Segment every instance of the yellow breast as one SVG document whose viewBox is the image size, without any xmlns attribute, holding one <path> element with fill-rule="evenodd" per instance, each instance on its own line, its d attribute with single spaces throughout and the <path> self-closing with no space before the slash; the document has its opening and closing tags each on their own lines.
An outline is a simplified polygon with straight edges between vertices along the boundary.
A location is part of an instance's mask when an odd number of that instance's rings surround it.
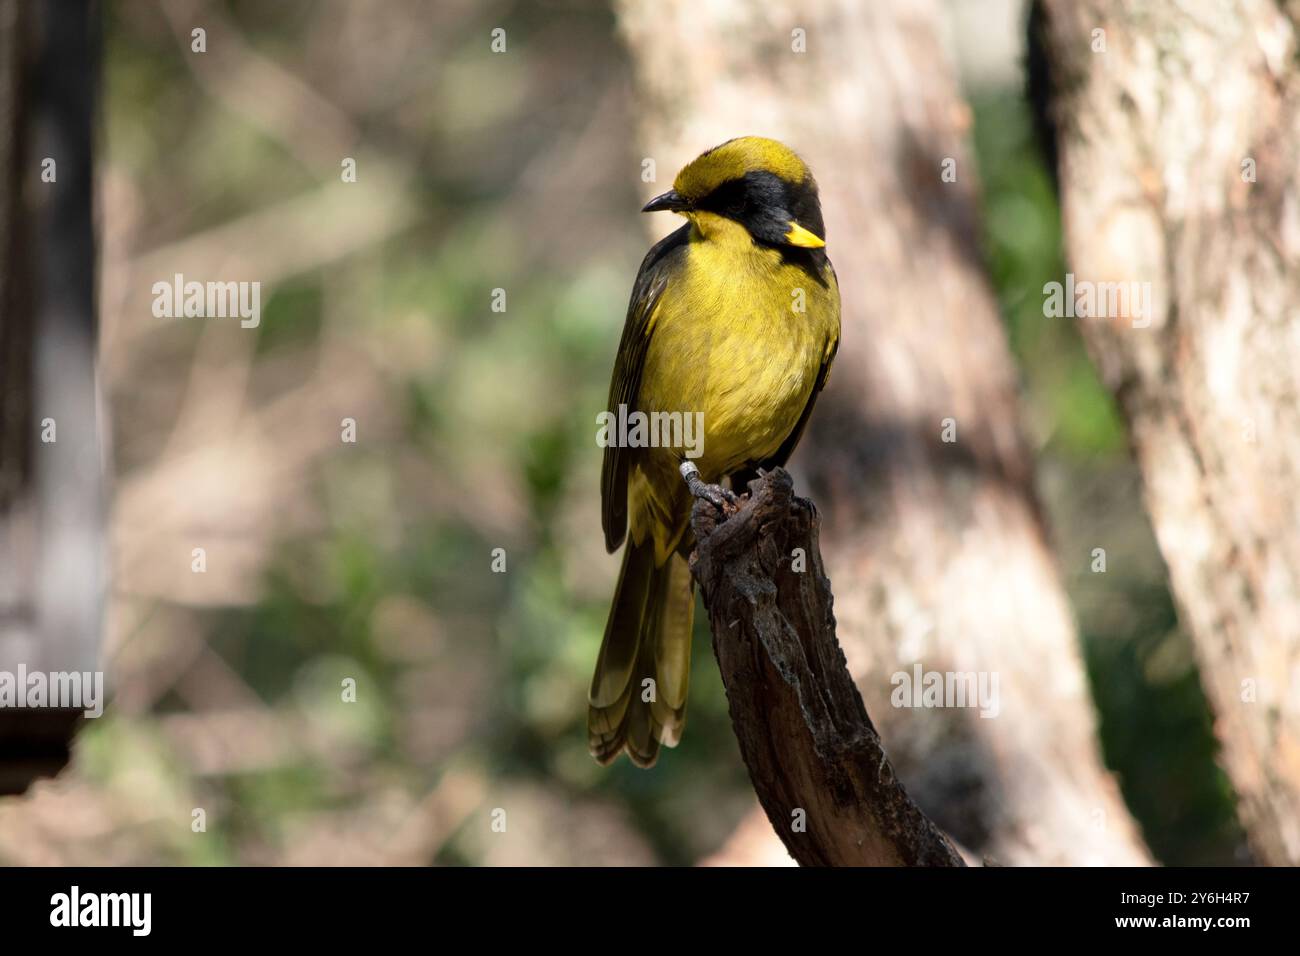
<svg viewBox="0 0 1300 956">
<path fill-rule="evenodd" d="M 745 464 L 774 455 L 795 426 L 815 386 L 821 366 L 839 336 L 838 292 L 829 265 L 819 277 L 783 260 L 779 251 L 755 245 L 745 234 L 744 238 L 697 234 L 687 249 L 684 275 L 667 290 L 657 308 L 637 402 L 646 411 L 703 412 L 703 454 L 695 461 L 706 481 L 715 481 Z M 711 228 L 727 229 L 725 220 Z"/>
</svg>

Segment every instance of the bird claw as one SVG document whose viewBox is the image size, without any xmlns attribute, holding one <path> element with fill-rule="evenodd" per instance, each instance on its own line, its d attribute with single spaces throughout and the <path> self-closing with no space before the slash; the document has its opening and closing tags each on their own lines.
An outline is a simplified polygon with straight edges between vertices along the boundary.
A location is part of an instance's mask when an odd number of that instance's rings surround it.
<svg viewBox="0 0 1300 956">
<path fill-rule="evenodd" d="M 697 488 L 693 488 L 692 492 L 696 497 L 708 502 L 720 511 L 725 513 L 729 510 L 735 510 L 738 506 L 738 500 L 733 493 L 719 485 L 713 484 L 706 484 L 701 482 Z"/>
<path fill-rule="evenodd" d="M 735 494 L 718 484 L 709 484 L 703 481 L 697 468 L 691 461 L 684 461 L 680 467 L 680 471 L 692 495 L 697 499 L 706 501 L 724 515 L 738 510 L 738 499 Z"/>
</svg>

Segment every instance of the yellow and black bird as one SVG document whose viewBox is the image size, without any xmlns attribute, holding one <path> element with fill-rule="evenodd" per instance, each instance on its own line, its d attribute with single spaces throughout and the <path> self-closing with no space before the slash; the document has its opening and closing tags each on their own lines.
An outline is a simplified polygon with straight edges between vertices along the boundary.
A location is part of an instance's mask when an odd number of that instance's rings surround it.
<svg viewBox="0 0 1300 956">
<path fill-rule="evenodd" d="M 678 212 L 689 221 L 650 249 L 637 274 L 614 368 L 609 400 L 610 412 L 703 414 L 703 442 L 694 461 L 702 481 L 716 485 L 727 477 L 738 492 L 757 469 L 783 465 L 799 440 L 836 353 L 841 326 L 836 276 L 825 252 L 825 233 L 816 184 L 808 167 L 791 149 L 772 139 L 743 136 L 705 152 L 680 171 L 671 190 L 651 200 L 642 210 Z M 647 768 L 655 763 L 661 744 L 676 746 L 683 728 L 688 689 L 694 594 L 686 559 L 693 542 L 689 524 L 693 498 L 679 471 L 686 451 L 683 447 L 605 446 L 602 475 L 602 523 L 609 552 L 628 542 L 589 694 L 589 748 L 598 761 L 608 764 L 624 749 L 634 763 Z"/>
</svg>

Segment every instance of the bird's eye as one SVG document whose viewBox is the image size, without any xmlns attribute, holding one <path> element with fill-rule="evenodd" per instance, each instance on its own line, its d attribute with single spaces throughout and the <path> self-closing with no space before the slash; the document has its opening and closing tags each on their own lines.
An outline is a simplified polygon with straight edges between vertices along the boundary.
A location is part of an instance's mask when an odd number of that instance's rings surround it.
<svg viewBox="0 0 1300 956">
<path fill-rule="evenodd" d="M 748 208 L 748 202 L 742 197 L 731 202 L 727 208 L 727 215 L 732 218 L 742 218 Z"/>
</svg>

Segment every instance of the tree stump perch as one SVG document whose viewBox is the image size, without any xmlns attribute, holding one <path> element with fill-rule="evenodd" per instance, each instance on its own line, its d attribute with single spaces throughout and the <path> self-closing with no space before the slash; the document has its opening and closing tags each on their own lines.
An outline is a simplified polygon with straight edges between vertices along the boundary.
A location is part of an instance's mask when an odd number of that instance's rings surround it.
<svg viewBox="0 0 1300 956">
<path fill-rule="evenodd" d="M 772 826 L 800 865 L 961 866 L 965 863 L 944 834 L 919 810 L 896 777 L 850 673 L 836 637 L 830 583 L 824 571 L 818 544 L 819 517 L 811 501 L 794 496 L 791 477 L 779 467 L 751 482 L 736 511 L 724 515 L 710 502 L 697 499 L 691 520 L 697 543 L 690 564 L 708 610 L 714 652 L 721 670 L 733 726 L 755 790 Z"/>
</svg>

